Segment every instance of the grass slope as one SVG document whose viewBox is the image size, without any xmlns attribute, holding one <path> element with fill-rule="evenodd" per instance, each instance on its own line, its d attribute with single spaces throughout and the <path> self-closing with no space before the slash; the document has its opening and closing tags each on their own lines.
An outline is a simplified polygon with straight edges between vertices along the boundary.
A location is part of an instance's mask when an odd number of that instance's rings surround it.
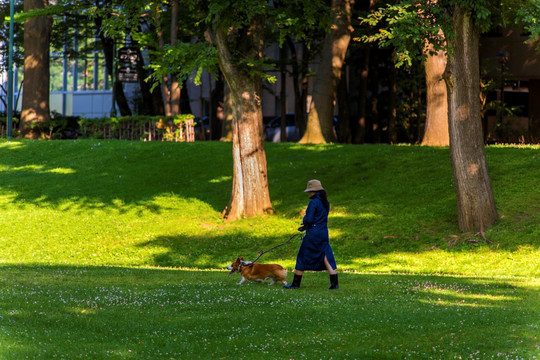
<svg viewBox="0 0 540 360">
<path fill-rule="evenodd" d="M 0 351 L 0 358 L 97 358 L 134 359 L 231 358 L 350 359 L 466 359 L 532 359 L 540 357 L 540 263 L 540 196 L 536 188 L 540 172 L 538 147 L 491 147 L 486 150 L 500 221 L 485 232 L 488 243 L 478 234 L 457 231 L 456 208 L 448 149 L 404 146 L 369 146 L 266 144 L 271 200 L 277 214 L 227 223 L 218 216 L 230 197 L 232 166 L 230 143 L 151 143 L 93 140 L 38 142 L 0 140 Z M 299 292 L 252 283 L 237 287 L 238 277 L 227 277 L 223 268 L 238 256 L 254 258 L 258 252 L 282 243 L 295 233 L 308 199 L 302 191 L 308 179 L 319 178 L 328 192 L 332 208 L 329 221 L 331 241 L 342 274 L 340 291 L 328 293 L 325 273 L 307 273 Z M 292 270 L 298 239 L 261 257 L 263 262 L 278 262 Z"/>
</svg>

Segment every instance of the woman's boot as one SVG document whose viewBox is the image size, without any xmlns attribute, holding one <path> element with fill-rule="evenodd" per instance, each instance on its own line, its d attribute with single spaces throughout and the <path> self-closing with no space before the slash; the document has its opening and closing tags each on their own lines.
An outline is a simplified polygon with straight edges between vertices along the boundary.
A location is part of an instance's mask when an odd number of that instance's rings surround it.
<svg viewBox="0 0 540 360">
<path fill-rule="evenodd" d="M 338 278 L 338 274 L 330 274 L 329 277 L 330 277 L 330 281 L 331 285 L 328 289 L 332 290 L 335 289 L 339 289 Z"/>
<path fill-rule="evenodd" d="M 302 275 L 300 275 L 294 274 L 293 281 L 292 283 L 288 285 L 284 285 L 283 288 L 288 289 L 296 289 L 300 288 L 300 284 L 302 279 Z"/>
</svg>

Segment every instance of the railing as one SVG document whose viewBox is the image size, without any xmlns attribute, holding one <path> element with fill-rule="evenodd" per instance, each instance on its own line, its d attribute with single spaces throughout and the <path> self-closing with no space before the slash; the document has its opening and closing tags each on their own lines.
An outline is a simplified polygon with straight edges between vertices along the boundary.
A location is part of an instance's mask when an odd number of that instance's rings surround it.
<svg viewBox="0 0 540 360">
<path fill-rule="evenodd" d="M 54 116 L 46 123 L 35 123 L 31 126 L 39 128 L 43 138 L 51 139 L 58 138 L 92 138 L 147 141 L 195 142 L 195 123 L 193 115 L 184 114 L 173 116 L 131 116 L 112 118 L 85 118 Z M 6 124 L 0 120 L 0 136 L 5 137 L 7 132 Z M 20 132 L 14 123 L 14 138 Z"/>
</svg>

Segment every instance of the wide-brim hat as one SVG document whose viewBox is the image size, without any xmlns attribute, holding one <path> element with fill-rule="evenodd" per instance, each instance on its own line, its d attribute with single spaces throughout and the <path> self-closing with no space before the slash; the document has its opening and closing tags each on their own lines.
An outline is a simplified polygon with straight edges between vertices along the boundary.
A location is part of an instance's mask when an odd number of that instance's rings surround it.
<svg viewBox="0 0 540 360">
<path fill-rule="evenodd" d="M 315 179 L 308 181 L 306 189 L 305 188 L 304 192 L 314 192 L 324 190 L 320 181 Z"/>
</svg>

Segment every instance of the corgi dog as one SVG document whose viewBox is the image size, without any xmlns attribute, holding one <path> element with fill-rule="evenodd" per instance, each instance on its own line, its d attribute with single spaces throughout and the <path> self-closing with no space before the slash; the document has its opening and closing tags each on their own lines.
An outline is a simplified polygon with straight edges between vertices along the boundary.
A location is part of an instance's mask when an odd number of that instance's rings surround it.
<svg viewBox="0 0 540 360">
<path fill-rule="evenodd" d="M 286 276 L 287 272 L 280 264 L 262 264 L 245 261 L 243 257 L 239 257 L 226 269 L 230 270 L 229 275 L 237 272 L 241 274 L 242 278 L 237 284 L 239 285 L 243 284 L 246 280 L 250 280 L 254 281 L 263 282 L 268 279 L 272 279 L 269 285 L 273 285 L 276 281 L 280 281 L 285 285 L 287 285 Z"/>
</svg>

